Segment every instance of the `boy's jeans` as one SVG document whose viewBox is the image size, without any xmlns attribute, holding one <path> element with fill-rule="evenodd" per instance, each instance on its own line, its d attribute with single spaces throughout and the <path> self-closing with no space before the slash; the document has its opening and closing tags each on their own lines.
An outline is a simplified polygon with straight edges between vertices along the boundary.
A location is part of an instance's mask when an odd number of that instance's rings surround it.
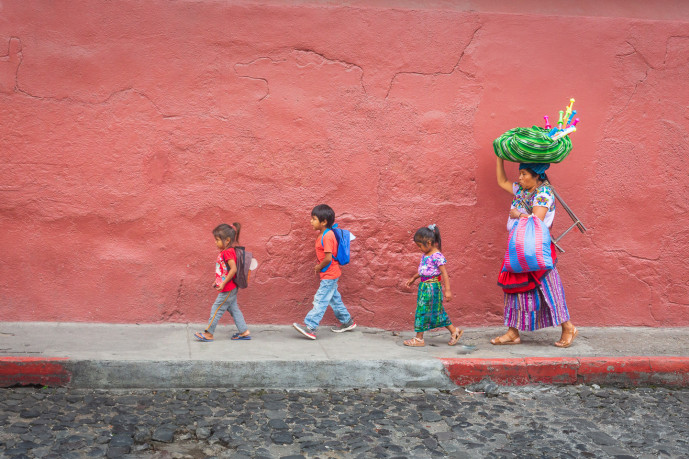
<svg viewBox="0 0 689 459">
<path fill-rule="evenodd" d="M 328 306 L 331 306 L 336 317 L 341 323 L 346 324 L 351 321 L 351 317 L 343 302 L 340 294 L 337 289 L 339 278 L 335 279 L 322 279 L 319 288 L 314 297 L 313 308 L 306 316 L 304 320 L 305 325 L 315 332 Z"/>
<path fill-rule="evenodd" d="M 206 330 L 209 333 L 214 334 L 217 325 L 224 312 L 229 309 L 229 311 L 240 333 L 244 333 L 248 329 L 242 313 L 239 308 L 237 298 L 238 289 L 236 288 L 228 292 L 223 292 L 219 293 L 212 307 L 209 324 Z"/>
</svg>

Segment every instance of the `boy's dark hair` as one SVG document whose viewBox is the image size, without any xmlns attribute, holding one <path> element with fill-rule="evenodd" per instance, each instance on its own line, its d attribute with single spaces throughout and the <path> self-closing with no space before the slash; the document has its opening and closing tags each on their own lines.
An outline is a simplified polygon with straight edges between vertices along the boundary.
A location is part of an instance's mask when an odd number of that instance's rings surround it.
<svg viewBox="0 0 689 459">
<path fill-rule="evenodd" d="M 321 204 L 314 207 L 310 215 L 317 217 L 320 222 L 326 221 L 326 228 L 331 228 L 334 223 L 335 219 L 335 214 L 333 209 L 329 206 L 325 204 Z"/>
<path fill-rule="evenodd" d="M 224 223 L 219 225 L 214 229 L 212 233 L 215 238 L 219 238 L 224 241 L 229 238 L 231 244 L 238 243 L 241 227 L 240 223 L 236 222 L 230 225 Z"/>
<path fill-rule="evenodd" d="M 431 243 L 432 244 L 437 244 L 438 250 L 442 250 L 441 247 L 441 239 L 439 229 L 434 223 L 433 225 L 428 225 L 431 227 L 422 227 L 417 230 L 413 238 L 414 242 L 419 242 L 425 244 Z"/>
</svg>

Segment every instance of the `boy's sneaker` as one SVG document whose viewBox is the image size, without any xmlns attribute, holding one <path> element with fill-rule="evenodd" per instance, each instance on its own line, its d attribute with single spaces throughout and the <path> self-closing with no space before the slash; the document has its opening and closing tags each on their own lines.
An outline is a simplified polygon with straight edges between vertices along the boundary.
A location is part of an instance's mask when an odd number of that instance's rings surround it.
<svg viewBox="0 0 689 459">
<path fill-rule="evenodd" d="M 314 330 L 310 329 L 308 326 L 300 324 L 294 323 L 293 322 L 293 327 L 299 332 L 308 338 L 312 340 L 316 340 L 316 335 Z"/>
<path fill-rule="evenodd" d="M 352 330 L 357 326 L 353 319 L 346 324 L 340 324 L 339 326 L 330 328 L 332 332 L 340 333 Z"/>
</svg>

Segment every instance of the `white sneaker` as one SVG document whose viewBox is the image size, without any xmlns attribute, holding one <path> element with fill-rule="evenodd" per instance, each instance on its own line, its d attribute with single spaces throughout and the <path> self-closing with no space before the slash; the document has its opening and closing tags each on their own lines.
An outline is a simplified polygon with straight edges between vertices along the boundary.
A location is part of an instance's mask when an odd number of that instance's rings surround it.
<svg viewBox="0 0 689 459">
<path fill-rule="evenodd" d="M 308 326 L 295 323 L 293 323 L 293 327 L 299 332 L 308 338 L 312 340 L 316 340 L 316 336 L 315 331 L 314 331 L 308 327 Z"/>
</svg>

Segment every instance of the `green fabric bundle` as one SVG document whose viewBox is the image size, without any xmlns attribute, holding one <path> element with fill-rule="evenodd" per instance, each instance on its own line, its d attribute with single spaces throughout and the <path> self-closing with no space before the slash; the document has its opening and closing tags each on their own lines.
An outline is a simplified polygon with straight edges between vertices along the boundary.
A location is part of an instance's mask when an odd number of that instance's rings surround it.
<svg viewBox="0 0 689 459">
<path fill-rule="evenodd" d="M 510 161 L 522 163 L 558 163 L 565 159 L 572 149 L 572 143 L 568 135 L 555 140 L 548 136 L 548 130 L 537 126 L 531 128 L 515 128 L 508 131 L 493 141 L 493 145 L 496 156 L 504 159 Z"/>
</svg>

